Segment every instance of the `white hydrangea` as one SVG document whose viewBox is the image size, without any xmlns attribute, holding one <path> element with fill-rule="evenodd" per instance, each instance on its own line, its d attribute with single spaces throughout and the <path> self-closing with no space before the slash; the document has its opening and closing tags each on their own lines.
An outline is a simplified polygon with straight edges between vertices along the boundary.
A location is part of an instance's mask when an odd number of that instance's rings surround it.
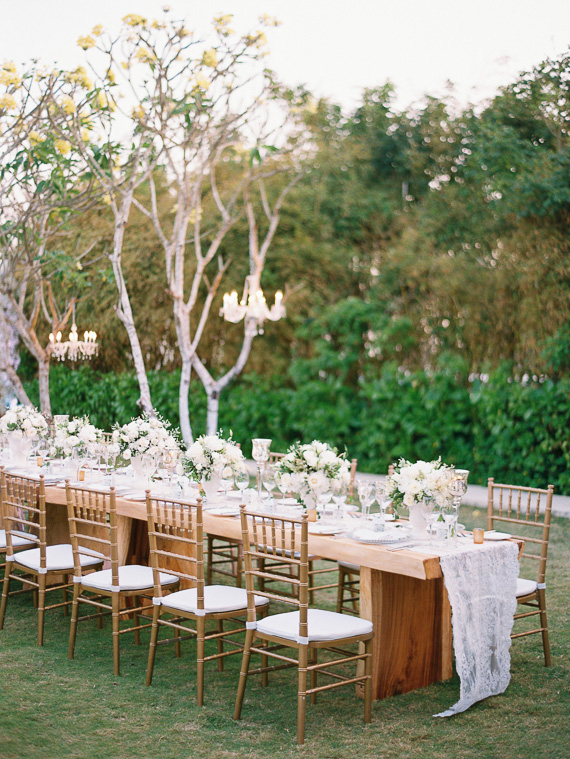
<svg viewBox="0 0 570 759">
<path fill-rule="evenodd" d="M 18 404 L 16 400 L 13 400 L 5 414 L 0 419 L 0 433 L 4 434 L 11 433 L 20 437 L 26 437 L 31 439 L 36 437 L 45 438 L 49 435 L 49 427 L 46 420 L 42 414 L 32 406 L 22 406 Z"/>
<path fill-rule="evenodd" d="M 187 450 L 181 454 L 181 462 L 187 475 L 192 479 L 199 482 L 203 480 L 208 481 L 215 477 L 228 476 L 237 471 L 245 460 L 241 449 L 235 444 L 231 438 L 225 439 L 219 435 L 203 435 L 198 438 Z"/>
</svg>

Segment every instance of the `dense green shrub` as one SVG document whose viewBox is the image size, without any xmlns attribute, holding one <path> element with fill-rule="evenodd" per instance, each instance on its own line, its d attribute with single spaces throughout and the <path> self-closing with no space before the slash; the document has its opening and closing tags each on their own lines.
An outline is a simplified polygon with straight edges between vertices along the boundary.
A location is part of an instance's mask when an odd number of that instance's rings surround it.
<svg viewBox="0 0 570 759">
<path fill-rule="evenodd" d="M 441 457 L 446 462 L 472 470 L 470 482 L 484 484 L 490 475 L 498 481 L 537 486 L 553 483 L 558 492 L 570 492 L 570 381 L 516 382 L 505 368 L 498 371 L 485 382 L 478 379 L 469 380 L 461 365 L 441 366 L 435 373 L 405 372 L 387 363 L 379 376 L 360 380 L 357 390 L 350 389 L 334 378 L 306 381 L 296 386 L 280 376 L 264 377 L 248 374 L 229 387 L 221 399 L 220 426 L 240 441 L 247 456 L 251 454 L 250 438 L 260 436 L 273 438 L 273 450 L 285 450 L 293 441 L 319 439 L 332 443 L 358 459 L 360 470 L 385 473 L 390 462 L 402 457 L 413 460 Z M 86 366 L 73 370 L 59 365 L 52 370 L 51 393 L 54 413 L 89 414 L 94 424 L 108 430 L 114 422 L 124 423 L 137 414 L 138 386 L 134 374 L 96 374 Z M 152 397 L 159 412 L 178 427 L 178 373 L 149 373 Z M 203 433 L 205 425 L 205 394 L 199 382 L 192 382 L 191 409 L 194 435 Z M 27 384 L 31 399 L 37 401 L 37 382 Z"/>
</svg>

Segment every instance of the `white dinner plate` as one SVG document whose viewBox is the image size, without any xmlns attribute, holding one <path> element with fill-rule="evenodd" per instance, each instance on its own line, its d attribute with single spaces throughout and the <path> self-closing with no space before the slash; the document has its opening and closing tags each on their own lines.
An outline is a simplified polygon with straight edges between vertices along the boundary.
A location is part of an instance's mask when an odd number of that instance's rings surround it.
<svg viewBox="0 0 570 759">
<path fill-rule="evenodd" d="M 364 528 L 357 529 L 352 533 L 351 537 L 360 542 L 372 544 L 388 544 L 395 543 L 410 538 L 410 529 L 399 525 L 382 532 L 378 532 Z"/>
<path fill-rule="evenodd" d="M 484 539 L 492 541 L 499 541 L 508 539 L 512 537 L 511 534 L 507 533 L 492 531 L 486 531 L 484 534 Z"/>
<path fill-rule="evenodd" d="M 216 516 L 232 517 L 240 515 L 240 508 L 235 506 L 218 507 L 214 506 L 214 507 L 205 509 L 207 513 Z"/>
<path fill-rule="evenodd" d="M 309 523 L 308 528 L 308 532 L 311 534 L 329 535 L 333 535 L 337 533 L 342 530 L 338 526 L 334 526 L 325 524 L 321 524 L 317 523 Z"/>
</svg>

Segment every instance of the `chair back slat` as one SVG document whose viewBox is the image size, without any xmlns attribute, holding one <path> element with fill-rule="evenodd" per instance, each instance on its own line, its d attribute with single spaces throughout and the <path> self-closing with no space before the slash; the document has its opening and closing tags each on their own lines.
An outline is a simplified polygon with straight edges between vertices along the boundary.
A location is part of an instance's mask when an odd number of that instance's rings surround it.
<svg viewBox="0 0 570 759">
<path fill-rule="evenodd" d="M 204 580 L 202 499 L 198 498 L 196 503 L 182 500 L 176 501 L 151 497 L 147 490 L 146 502 L 151 565 L 153 570 L 154 595 L 159 598 L 163 595 L 159 575 L 161 571 L 178 577 L 181 581 L 181 588 L 197 587 L 197 609 L 204 609 Z"/>
<path fill-rule="evenodd" d="M 544 583 L 551 519 L 552 503 L 554 488 L 551 484 L 545 489 L 495 483 L 493 478 L 488 479 L 488 489 L 487 529 L 491 530 L 497 527 L 511 533 L 514 537 L 524 540 L 525 544 L 520 558 L 538 565 L 537 582 Z"/>
<path fill-rule="evenodd" d="M 358 460 L 354 457 L 351 461 L 349 483 L 347 492 L 347 496 L 350 500 L 354 493 L 354 488 L 357 471 Z"/>
<path fill-rule="evenodd" d="M 101 558 L 108 563 L 112 573 L 112 586 L 119 586 L 119 562 L 118 529 L 115 489 L 111 487 L 108 493 L 95 492 L 85 488 L 73 486 L 66 480 L 66 496 L 70 534 L 74 558 L 74 571 L 77 578 L 83 575 L 80 559 L 81 556 Z"/>
<path fill-rule="evenodd" d="M 254 511 L 248 511 L 245 505 L 241 505 L 241 519 L 246 585 L 248 600 L 248 622 L 256 621 L 255 595 L 278 601 L 298 607 L 300 614 L 300 622 L 299 635 L 304 638 L 307 634 L 308 586 L 308 525 L 306 513 L 300 518 L 290 518 L 279 516 L 261 515 Z M 296 592 L 273 590 L 269 592 L 255 588 L 256 579 L 270 579 L 294 588 Z M 273 561 L 278 559 L 281 566 L 298 569 L 298 577 L 294 572 L 272 573 L 270 567 L 266 570 L 259 567 L 259 559 Z"/>
<path fill-rule="evenodd" d="M 46 569 L 46 512 L 44 476 L 40 475 L 39 480 L 7 473 L 2 466 L 0 473 L 1 512 L 4 517 L 4 528 L 6 532 L 6 551 L 8 555 L 13 555 L 13 536 L 23 537 L 35 544 L 40 550 L 40 567 Z"/>
</svg>

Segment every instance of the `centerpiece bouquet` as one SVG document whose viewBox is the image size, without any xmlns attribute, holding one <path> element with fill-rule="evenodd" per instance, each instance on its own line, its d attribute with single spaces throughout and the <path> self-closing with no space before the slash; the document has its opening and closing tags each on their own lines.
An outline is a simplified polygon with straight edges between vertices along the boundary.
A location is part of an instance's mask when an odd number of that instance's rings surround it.
<svg viewBox="0 0 570 759">
<path fill-rule="evenodd" d="M 279 483 L 284 489 L 300 493 L 305 506 L 315 507 L 318 494 L 325 492 L 330 486 L 330 481 L 342 479 L 348 484 L 349 478 L 349 466 L 344 454 L 338 454 L 336 450 L 326 443 L 315 440 L 309 444 L 301 444 L 297 443 L 290 447 L 287 453 L 276 465 L 276 477 Z"/>
<path fill-rule="evenodd" d="M 401 458 L 394 468 L 394 472 L 386 479 L 386 493 L 391 499 L 395 510 L 402 507 L 412 508 L 423 501 L 430 499 L 440 506 L 444 504 L 451 494 L 450 487 L 454 469 L 444 464 L 439 457 L 436 461 L 428 462 L 420 460 L 414 463 Z"/>
<path fill-rule="evenodd" d="M 191 479 L 197 482 L 203 482 L 218 481 L 222 475 L 232 476 L 242 467 L 245 460 L 242 451 L 232 438 L 231 433 L 228 438 L 222 437 L 222 431 L 218 434 L 200 436 L 188 449 L 181 454 L 180 462 L 186 475 Z"/>
<path fill-rule="evenodd" d="M 5 434 L 9 434 L 14 437 L 25 438 L 32 440 L 37 437 L 42 438 L 46 438 L 49 433 L 49 427 L 47 422 L 43 415 L 33 406 L 23 406 L 18 404 L 16 400 L 13 400 L 5 414 L 0 419 L 0 433 Z"/>
<path fill-rule="evenodd" d="M 112 442 L 118 445 L 119 454 L 127 463 L 136 458 L 146 454 L 154 457 L 162 453 L 168 453 L 175 458 L 179 455 L 180 449 L 177 437 L 172 430 L 169 422 L 159 417 L 150 417 L 145 413 L 142 417 L 133 419 L 128 423 L 121 426 L 117 424 L 113 429 Z"/>
<path fill-rule="evenodd" d="M 83 417 L 69 420 L 69 419 L 56 423 L 54 436 L 51 441 L 49 453 L 51 457 L 66 458 L 70 457 L 75 449 L 80 456 L 91 455 L 96 453 L 98 444 L 102 437 L 102 431 L 91 424 L 88 416 Z"/>
</svg>

